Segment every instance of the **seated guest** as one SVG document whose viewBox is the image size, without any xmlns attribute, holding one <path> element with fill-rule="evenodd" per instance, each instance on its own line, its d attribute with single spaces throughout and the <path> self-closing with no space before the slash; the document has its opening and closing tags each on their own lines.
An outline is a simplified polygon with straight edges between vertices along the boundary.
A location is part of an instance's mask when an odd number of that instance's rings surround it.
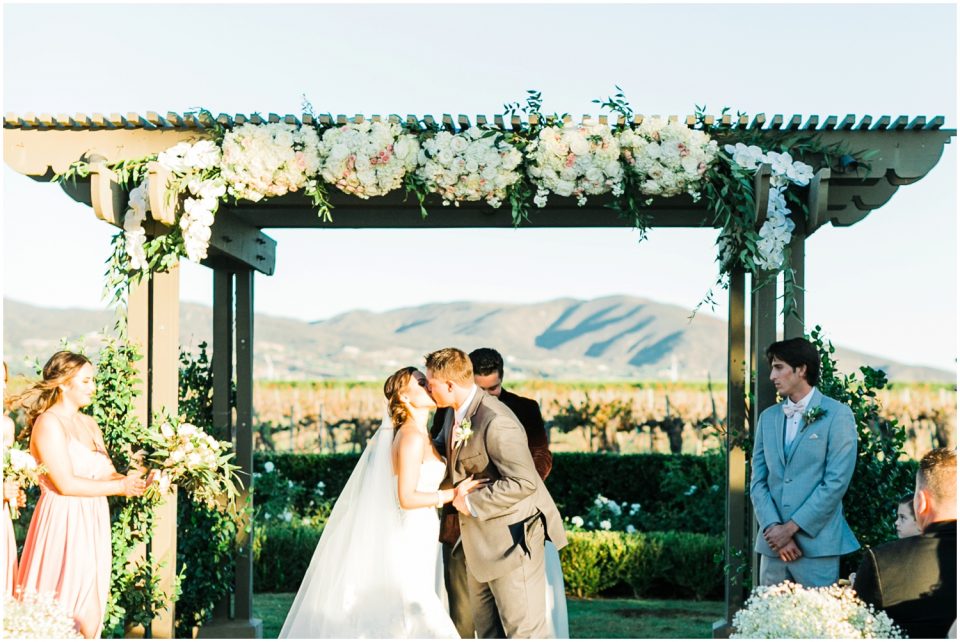
<svg viewBox="0 0 960 642">
<path fill-rule="evenodd" d="M 904 538 L 919 535 L 921 531 L 917 523 L 913 505 L 914 495 L 912 492 L 899 499 L 895 524 L 898 538 Z"/>
<path fill-rule="evenodd" d="M 945 638 L 957 616 L 957 510 L 956 449 L 939 448 L 929 452 L 922 458 L 917 475 L 914 502 L 915 515 L 922 534 L 887 543 L 867 551 L 857 573 L 854 588 L 863 600 L 884 611 L 911 638 Z"/>
</svg>

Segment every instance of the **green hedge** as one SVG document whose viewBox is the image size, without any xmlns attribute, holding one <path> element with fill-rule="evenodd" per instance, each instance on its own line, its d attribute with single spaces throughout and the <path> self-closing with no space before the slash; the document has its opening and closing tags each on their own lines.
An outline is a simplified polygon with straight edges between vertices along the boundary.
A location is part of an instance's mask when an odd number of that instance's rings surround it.
<svg viewBox="0 0 960 642">
<path fill-rule="evenodd" d="M 685 531 L 719 535 L 724 532 L 724 458 L 718 453 L 703 455 L 572 453 L 555 453 L 552 471 L 546 483 L 562 515 L 569 517 L 585 514 L 599 494 L 618 502 L 638 503 L 643 507 L 636 527 L 642 531 L 671 530 L 679 526 Z M 340 454 L 328 455 L 256 452 L 255 457 L 255 471 L 263 471 L 264 462 L 272 461 L 280 473 L 306 490 L 294 499 L 296 512 L 303 513 L 317 483 L 323 480 L 327 497 L 334 498 L 339 495 L 358 459 L 358 454 Z M 254 492 L 257 503 L 268 501 L 269 497 L 259 496 Z"/>
<path fill-rule="evenodd" d="M 635 597 L 717 599 L 722 597 L 722 537 L 690 533 L 662 532 L 628 534 L 617 532 L 567 532 L 569 544 L 560 551 L 566 591 L 570 595 L 580 597 L 632 593 Z M 254 592 L 296 592 L 308 567 L 322 529 L 292 524 L 257 528 L 254 549 Z"/>
</svg>

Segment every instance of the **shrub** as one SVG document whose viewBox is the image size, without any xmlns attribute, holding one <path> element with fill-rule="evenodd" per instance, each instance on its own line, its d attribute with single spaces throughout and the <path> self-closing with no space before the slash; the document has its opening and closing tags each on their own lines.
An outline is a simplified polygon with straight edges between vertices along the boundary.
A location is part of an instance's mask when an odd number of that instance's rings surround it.
<svg viewBox="0 0 960 642">
<path fill-rule="evenodd" d="M 617 584 L 621 579 L 626 550 L 622 534 L 614 532 L 600 532 L 588 533 L 568 532 L 568 545 L 559 550 L 566 592 L 581 598 L 597 596 L 600 592 Z"/>
<path fill-rule="evenodd" d="M 269 527 L 257 526 L 254 532 L 254 592 L 295 592 L 299 589 L 301 582 L 305 575 L 322 532 L 322 528 L 293 522 L 289 524 L 276 524 Z"/>
</svg>

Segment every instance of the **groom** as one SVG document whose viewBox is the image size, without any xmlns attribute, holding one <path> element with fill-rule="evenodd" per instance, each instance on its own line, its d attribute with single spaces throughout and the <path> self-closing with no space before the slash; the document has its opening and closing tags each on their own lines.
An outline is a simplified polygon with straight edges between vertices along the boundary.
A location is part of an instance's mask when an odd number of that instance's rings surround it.
<svg viewBox="0 0 960 642">
<path fill-rule="evenodd" d="M 447 475 L 442 487 L 454 487 L 468 477 L 488 480 L 487 484 L 453 500 L 461 525 L 461 544 L 466 560 L 469 593 L 478 638 L 543 638 L 547 635 L 545 596 L 544 541 L 548 537 L 559 550 L 567 543 L 559 512 L 537 472 L 528 447 L 526 433 L 514 414 L 498 400 L 479 389 L 474 382 L 471 361 L 464 352 L 455 348 L 445 348 L 426 355 L 427 389 L 439 407 L 453 408 L 435 442 L 438 451 L 445 452 L 447 460 Z"/>
</svg>

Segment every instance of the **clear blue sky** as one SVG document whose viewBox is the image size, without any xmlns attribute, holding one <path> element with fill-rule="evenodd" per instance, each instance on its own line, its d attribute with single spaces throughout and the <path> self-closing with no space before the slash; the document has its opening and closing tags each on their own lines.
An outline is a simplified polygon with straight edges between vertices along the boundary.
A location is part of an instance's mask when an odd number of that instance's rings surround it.
<svg viewBox="0 0 960 642">
<path fill-rule="evenodd" d="M 948 127 L 956 127 L 956 8 L 952 5 L 440 5 L 3 5 L 3 112 L 181 112 L 197 106 L 230 113 L 298 113 L 305 93 L 319 113 L 494 114 L 533 87 L 543 92 L 547 112 L 598 113 L 591 99 L 608 96 L 619 83 L 639 113 L 685 115 L 704 103 L 713 114 L 725 106 L 755 114 L 946 115 Z M 278 242 L 277 275 L 257 278 L 257 312 L 313 320 L 356 308 L 379 310 L 456 299 L 517 302 L 629 293 L 692 308 L 715 279 L 713 230 L 655 230 L 642 245 L 631 230 L 516 230 L 484 231 L 271 231 Z M 834 342 L 911 363 L 955 369 L 957 322 L 956 141 L 926 180 L 901 188 L 890 203 L 850 229 L 821 228 L 808 242 L 807 320 L 823 325 Z M 113 229 L 51 185 L 36 183 L 3 166 L 3 295 L 45 306 L 99 308 L 103 266 Z M 456 283 L 431 281 L 422 267 L 437 260 L 437 249 L 462 244 L 475 249 L 478 280 L 466 291 Z M 183 264 L 181 299 L 209 303 L 212 278 L 206 268 Z"/>
</svg>

